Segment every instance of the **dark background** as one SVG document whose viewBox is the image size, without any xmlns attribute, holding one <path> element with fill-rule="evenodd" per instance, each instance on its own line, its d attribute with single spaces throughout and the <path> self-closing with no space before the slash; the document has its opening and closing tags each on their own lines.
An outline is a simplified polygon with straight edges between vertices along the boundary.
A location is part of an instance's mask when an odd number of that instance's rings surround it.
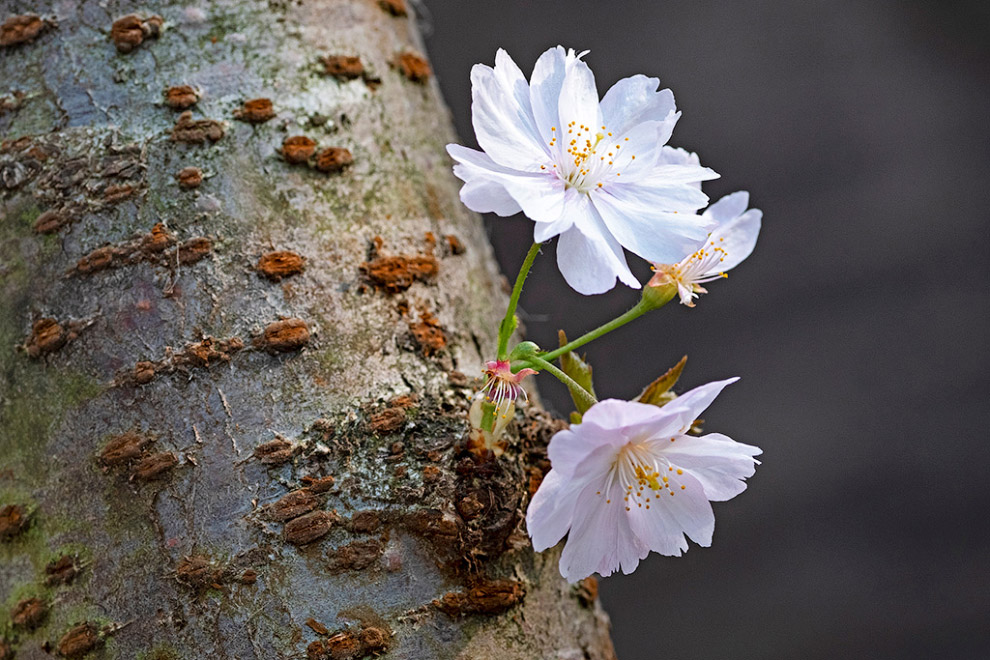
<svg viewBox="0 0 990 660">
<path fill-rule="evenodd" d="M 988 134 L 990 2 L 780 1 L 716 2 L 505 0 L 426 0 L 427 46 L 463 143 L 476 147 L 470 123 L 469 67 L 478 62 L 492 65 L 497 47 L 505 47 L 528 76 L 539 53 L 553 45 L 592 50 L 586 60 L 596 74 L 600 93 L 618 79 L 638 72 L 658 76 L 684 111 L 670 144 L 694 150 L 723 177 L 704 186 L 711 198 L 744 188 L 764 214 L 764 229 L 754 255 L 690 309 L 672 305 L 587 347 L 600 394 L 629 398 L 686 352 L 690 357 L 682 384 L 687 387 L 734 375 L 743 376 L 706 414 L 706 428 L 764 448 L 763 463 L 744 495 L 716 506 L 715 544 L 677 559 L 653 555 L 632 575 L 602 580 L 602 599 L 613 619 L 615 645 L 622 660 L 714 658 L 990 658 L 990 429 L 988 334 L 990 140 Z M 621 312 L 638 298 L 629 288 L 586 299 L 567 288 L 556 269 L 552 244 L 538 261 L 522 302 L 530 339 L 553 346 L 558 326 L 575 336 Z M 498 259 L 512 278 L 533 236 L 529 220 L 487 218 Z M 571 407 L 565 390 L 548 376 L 538 381 L 549 406 L 564 415 Z"/>
</svg>

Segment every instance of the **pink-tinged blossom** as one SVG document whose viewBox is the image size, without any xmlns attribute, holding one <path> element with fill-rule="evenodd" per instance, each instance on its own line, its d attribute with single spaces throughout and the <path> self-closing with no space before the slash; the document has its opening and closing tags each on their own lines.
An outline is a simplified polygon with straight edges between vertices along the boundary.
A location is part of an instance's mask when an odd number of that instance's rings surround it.
<svg viewBox="0 0 990 660">
<path fill-rule="evenodd" d="M 673 262 L 697 248 L 711 230 L 707 218 L 695 213 L 709 201 L 698 184 L 719 175 L 689 159 L 663 157 L 664 148 L 680 115 L 670 90 L 659 90 L 659 79 L 636 75 L 619 81 L 599 100 L 594 75 L 579 54 L 558 46 L 540 55 L 529 81 L 504 50 L 497 51 L 494 68 L 478 64 L 472 70 L 472 119 L 481 152 L 453 144 L 447 150 L 457 163 L 453 172 L 465 182 L 460 192 L 462 201 L 473 210 L 507 216 L 522 212 L 535 222 L 534 241 L 543 242 L 559 235 L 556 261 L 569 286 L 584 294 L 600 294 L 612 288 L 617 278 L 634 289 L 641 286 L 629 269 L 622 248 L 653 262 Z"/>
<path fill-rule="evenodd" d="M 485 374 L 487 378 L 486 382 L 481 391 L 485 394 L 487 401 L 494 405 L 498 413 L 502 413 L 507 409 L 509 404 L 514 404 L 519 398 L 528 399 L 527 393 L 520 383 L 525 377 L 538 373 L 535 369 L 523 368 L 516 373 L 512 373 L 509 361 L 496 360 L 486 362 Z"/>
<path fill-rule="evenodd" d="M 710 501 L 728 501 L 746 488 L 744 480 L 754 474 L 760 449 L 716 433 L 699 436 L 685 435 L 691 424 L 735 378 L 704 385 L 685 393 L 663 407 L 611 399 L 598 402 L 584 414 L 582 422 L 554 435 L 547 450 L 552 465 L 527 510 L 527 525 L 535 550 L 542 551 L 555 545 L 567 534 L 567 540 L 560 561 L 560 572 L 571 583 L 596 572 L 605 577 L 619 569 L 628 575 L 651 551 L 676 557 L 689 548 L 685 536 L 704 547 L 711 544 L 715 520 Z"/>
<path fill-rule="evenodd" d="M 750 255 L 755 246 L 761 226 L 762 212 L 758 209 L 747 209 L 749 201 L 749 192 L 741 191 L 726 196 L 706 209 L 702 216 L 708 218 L 717 225 L 703 245 L 675 264 L 654 263 L 653 268 L 655 273 L 646 286 L 655 287 L 676 285 L 681 304 L 691 307 L 695 306 L 693 299 L 708 291 L 701 285 L 727 276 L 727 271 L 733 268 Z"/>
</svg>

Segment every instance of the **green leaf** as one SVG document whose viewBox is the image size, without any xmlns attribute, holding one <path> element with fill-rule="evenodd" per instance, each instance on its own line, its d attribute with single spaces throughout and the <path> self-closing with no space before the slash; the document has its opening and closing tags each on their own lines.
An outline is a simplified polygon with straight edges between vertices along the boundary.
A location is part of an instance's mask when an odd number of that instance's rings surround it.
<svg viewBox="0 0 990 660">
<path fill-rule="evenodd" d="M 572 350 L 559 356 L 561 370 L 594 397 L 595 395 L 592 379 L 592 367 Z M 576 393 L 573 388 L 568 387 L 578 413 L 582 414 L 590 407 L 585 398 Z M 566 335 L 563 330 L 558 330 L 559 346 L 565 346 L 567 342 Z"/>
<path fill-rule="evenodd" d="M 486 400 L 482 402 L 482 413 L 481 428 L 489 432 L 493 431 L 495 425 L 495 421 L 496 408 L 494 404 Z"/>
<path fill-rule="evenodd" d="M 676 398 L 676 394 L 670 391 L 672 387 L 676 384 L 686 363 L 687 357 L 685 354 L 679 362 L 669 369 L 661 376 L 646 387 L 636 400 L 637 401 L 658 406 L 662 406 Z"/>
</svg>

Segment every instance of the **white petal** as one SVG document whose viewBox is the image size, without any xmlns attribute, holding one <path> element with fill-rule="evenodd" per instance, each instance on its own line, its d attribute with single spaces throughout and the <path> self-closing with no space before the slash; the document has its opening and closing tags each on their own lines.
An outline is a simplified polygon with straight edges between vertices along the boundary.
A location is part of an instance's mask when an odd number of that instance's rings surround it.
<svg viewBox="0 0 990 660">
<path fill-rule="evenodd" d="M 588 462 L 594 455 L 601 465 L 601 474 L 607 473 L 612 457 L 594 454 L 603 447 L 609 449 L 613 455 L 625 441 L 620 433 L 582 422 L 582 423 L 556 433 L 550 441 L 547 451 L 553 469 L 568 477 L 574 476 L 576 470 L 584 463 L 583 475 L 589 473 L 594 461 Z"/>
<path fill-rule="evenodd" d="M 763 452 L 757 447 L 737 442 L 723 435 L 713 433 L 701 437 L 687 436 L 678 436 L 675 442 L 662 447 L 662 452 L 675 468 L 682 468 L 698 480 L 702 486 L 706 497 L 712 501 L 726 501 L 741 493 L 746 487 L 744 480 L 754 474 L 757 462 L 753 457 Z"/>
<path fill-rule="evenodd" d="M 700 185 L 700 182 L 720 178 L 719 174 L 709 168 L 691 164 L 676 164 L 664 162 L 666 146 L 661 152 L 661 156 L 655 168 L 645 177 L 636 182 L 645 185 L 659 185 L 683 183 L 685 184 Z"/>
<path fill-rule="evenodd" d="M 664 491 L 660 491 L 650 503 L 650 508 L 640 507 L 630 507 L 628 514 L 630 527 L 640 540 L 652 550 L 666 556 L 679 556 L 689 548 L 683 529 L 671 513 L 667 500 L 676 499 L 676 494 L 673 499 Z"/>
<path fill-rule="evenodd" d="M 544 478 L 537 492 L 530 503 L 526 515 L 527 530 L 531 538 L 535 551 L 540 552 L 557 544 L 567 532 L 570 527 L 577 495 L 570 487 L 573 483 L 555 469 L 551 469 Z"/>
<path fill-rule="evenodd" d="M 663 146 L 659 162 L 667 164 L 684 165 L 690 165 L 700 167 L 700 160 L 697 154 L 678 147 Z"/>
<path fill-rule="evenodd" d="M 530 81 L 530 99 L 537 129 L 540 135 L 546 136 L 551 134 L 551 127 L 556 127 L 559 132 L 561 128 L 558 116 L 558 102 L 567 67 L 567 59 L 563 47 L 557 46 L 546 51 L 540 56 L 535 64 Z"/>
<path fill-rule="evenodd" d="M 570 532 L 560 562 L 560 574 L 572 583 L 596 572 L 603 576 L 608 576 L 625 563 L 631 570 L 648 549 L 636 538 L 622 514 L 624 510 L 615 500 L 610 504 L 606 503 L 606 494 L 597 495 L 593 486 L 588 486 L 577 498 Z"/>
<path fill-rule="evenodd" d="M 584 61 L 578 59 L 568 62 L 565 76 L 560 91 L 560 96 L 558 102 L 558 115 L 560 119 L 560 125 L 557 130 L 562 133 L 561 138 L 566 137 L 566 131 L 570 122 L 574 122 L 575 134 L 580 126 L 587 126 L 592 132 L 597 131 L 602 124 L 602 116 L 599 108 L 598 93 L 593 73 Z"/>
<path fill-rule="evenodd" d="M 663 408 L 670 416 L 675 417 L 682 432 L 687 430 L 693 422 L 704 410 L 708 408 L 721 391 L 727 386 L 737 381 L 737 377 L 702 385 L 680 395 L 670 403 L 666 404 Z"/>
<path fill-rule="evenodd" d="M 689 472 L 677 477 L 678 483 L 687 486 L 683 491 L 675 486 L 673 497 L 667 492 L 662 492 L 658 497 L 660 501 L 656 503 L 657 508 L 662 507 L 691 540 L 704 547 L 710 546 L 714 529 L 714 513 L 700 482 L 689 474 Z"/>
<path fill-rule="evenodd" d="M 521 207 L 509 194 L 502 185 L 495 181 L 484 177 L 476 177 L 466 182 L 460 191 L 460 199 L 471 210 L 482 213 L 491 212 L 503 217 L 507 217 L 521 212 Z"/>
<path fill-rule="evenodd" d="M 581 424 L 572 426 L 571 430 L 580 430 L 586 424 L 592 424 L 600 428 L 610 430 L 618 430 L 615 435 L 622 440 L 613 440 L 613 444 L 625 444 L 626 436 L 620 431 L 625 427 L 657 423 L 664 415 L 662 408 L 646 404 L 615 399 L 606 399 L 595 404 L 584 413 Z"/>
<path fill-rule="evenodd" d="M 575 221 L 575 225 L 561 234 L 557 248 L 558 267 L 568 284 L 578 292 L 587 295 L 602 293 L 614 287 L 616 278 L 633 288 L 639 288 L 639 284 L 629 269 L 620 245 L 608 231 L 601 219 L 593 210 L 585 195 L 580 195 L 587 207 Z"/>
<path fill-rule="evenodd" d="M 725 196 L 709 206 L 704 212 L 711 216 L 713 220 L 721 225 L 727 223 L 740 215 L 747 209 L 749 201 L 749 193 L 746 191 L 739 191 Z"/>
<path fill-rule="evenodd" d="M 511 90 L 504 88 L 500 78 L 490 67 L 478 64 L 472 68 L 472 121 L 478 142 L 482 149 L 498 163 L 518 170 L 531 171 L 537 169 L 549 159 L 549 149 L 539 137 L 528 102 L 524 108 Z"/>
<path fill-rule="evenodd" d="M 563 213 L 555 222 L 537 222 L 534 226 L 534 242 L 540 243 L 545 242 L 569 229 L 574 223 L 574 219 Z"/>
<path fill-rule="evenodd" d="M 659 79 L 638 74 L 618 81 L 610 88 L 601 101 L 603 120 L 609 130 L 617 134 L 625 132 L 635 125 L 645 121 L 662 121 L 676 111 L 673 94 L 668 88 L 658 92 Z"/>
<path fill-rule="evenodd" d="M 672 212 L 677 210 L 690 208 L 694 202 L 688 203 L 688 199 L 708 199 L 700 190 L 687 185 L 681 185 L 678 190 L 696 197 L 677 199 L 671 188 L 653 188 L 639 184 L 613 185 L 595 192 L 593 198 L 595 207 L 600 213 L 609 230 L 623 247 L 648 260 L 661 263 L 676 263 L 686 254 L 692 253 L 707 236 L 711 228 L 708 220 L 692 212 Z"/>
<path fill-rule="evenodd" d="M 712 235 L 712 240 L 725 251 L 725 256 L 718 269 L 706 275 L 713 275 L 720 271 L 723 272 L 735 267 L 750 255 L 755 246 L 761 228 L 762 212 L 757 209 L 745 210 L 748 203 L 748 193 L 738 192 L 722 198 L 706 210 L 704 214 L 716 220 L 720 223 Z"/>
<path fill-rule="evenodd" d="M 466 181 L 479 177 L 484 177 L 499 183 L 519 205 L 525 214 L 535 221 L 552 222 L 559 219 L 564 208 L 565 184 L 553 174 L 523 172 L 514 170 L 497 163 L 485 153 L 454 144 L 448 144 L 447 152 L 458 162 L 454 169 L 455 175 Z M 483 209 L 471 209 L 479 212 Z"/>
<path fill-rule="evenodd" d="M 661 153 L 661 145 L 657 140 L 657 122 L 645 122 L 637 125 L 627 132 L 604 138 L 605 142 L 597 152 L 608 158 L 613 163 L 602 179 L 606 185 L 636 182 L 652 176 Z M 608 151 L 602 151 L 602 147 L 609 147 Z"/>
</svg>

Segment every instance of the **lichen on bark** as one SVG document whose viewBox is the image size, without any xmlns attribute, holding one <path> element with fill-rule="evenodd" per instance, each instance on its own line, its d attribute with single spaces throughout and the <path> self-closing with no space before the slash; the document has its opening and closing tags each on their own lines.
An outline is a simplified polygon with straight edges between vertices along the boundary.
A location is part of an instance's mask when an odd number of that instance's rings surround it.
<svg viewBox="0 0 990 660">
<path fill-rule="evenodd" d="M 460 206 L 443 145 L 452 139 L 449 119 L 430 78 L 403 70 L 401 55 L 423 50 L 411 18 L 371 0 L 276 2 L 227 0 L 213 3 L 42 3 L 34 9 L 46 26 L 31 40 L 2 47 L 0 96 L 19 99 L 0 114 L 0 505 L 21 507 L 28 522 L 0 540 L 0 638 L 22 657 L 38 657 L 43 649 L 96 657 L 296 657 L 350 643 L 356 653 L 415 658 L 611 657 L 606 618 L 558 577 L 554 554 L 534 555 L 520 525 L 529 482 L 541 463 L 550 419 L 536 411 L 518 419 L 509 453 L 497 463 L 463 451 L 471 380 L 491 347 L 504 292 L 479 220 Z M 381 257 L 401 264 L 430 264 L 402 280 L 375 280 L 368 265 Z M 341 53 L 361 57 L 361 77 L 328 75 L 324 58 Z M 14 610 L 30 597 L 45 603 L 46 615 L 30 626 L 14 626 Z M 302 266 L 259 277 L 259 264 L 270 254 L 295 254 Z M 308 136 L 315 152 L 300 162 L 287 158 L 284 145 L 291 136 Z M 169 104 L 167 89 L 192 88 L 191 104 Z M 342 168 L 324 166 L 342 155 L 346 148 L 354 160 Z M 14 14 L 15 3 L 0 2 L 0 21 Z M 265 98 L 263 122 L 253 109 Z"/>
</svg>

